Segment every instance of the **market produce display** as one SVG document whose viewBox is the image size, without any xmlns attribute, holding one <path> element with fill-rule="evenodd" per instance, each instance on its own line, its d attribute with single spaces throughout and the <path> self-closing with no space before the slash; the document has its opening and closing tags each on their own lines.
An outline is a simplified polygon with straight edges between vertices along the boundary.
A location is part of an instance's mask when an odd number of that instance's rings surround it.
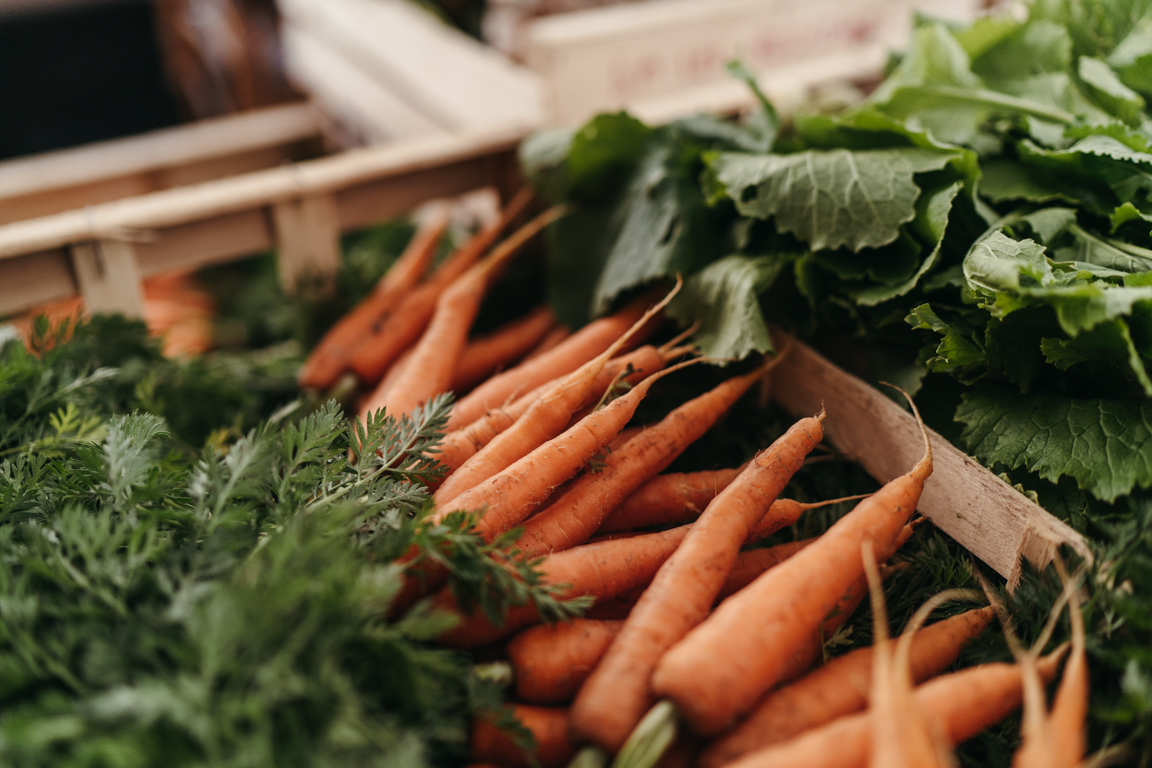
<svg viewBox="0 0 1152 768">
<path fill-rule="evenodd" d="M 37 320 L 26 339 L 0 343 L 0 763 L 16 765 L 620 765 L 1014 765 L 1151 764 L 1151 472 L 1146 456 L 1152 297 L 1152 119 L 1152 4 L 1133 0 L 1046 1 L 962 28 L 923 18 L 882 84 L 850 110 L 781 120 L 767 100 L 745 120 L 696 117 L 652 128 L 623 113 L 531 137 L 521 148 L 529 189 L 511 199 L 494 223 L 464 237 L 442 217 L 349 240 L 337 296 L 319 304 L 279 295 L 267 263 L 213 287 L 218 353 L 166 360 L 142 324 L 111 317 L 57 327 Z M 1015 592 L 914 512 L 934 467 L 925 422 L 1087 536 L 1094 559 L 1061 550 L 1043 571 L 1027 566 Z M 906 392 L 924 437 L 923 460 L 881 485 L 823 443 L 824 412 L 794 420 L 769 402 L 768 385 L 796 336 L 872 382 L 890 381 Z"/>
</svg>

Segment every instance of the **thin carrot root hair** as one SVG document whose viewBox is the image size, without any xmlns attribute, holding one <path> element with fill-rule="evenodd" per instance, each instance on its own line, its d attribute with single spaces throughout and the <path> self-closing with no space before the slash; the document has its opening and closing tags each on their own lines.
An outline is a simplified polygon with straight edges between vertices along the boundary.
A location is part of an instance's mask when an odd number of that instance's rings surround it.
<svg viewBox="0 0 1152 768">
<path fill-rule="evenodd" d="M 881 381 L 880 383 L 892 388 L 901 394 L 907 401 L 913 413 L 916 420 L 925 444 L 925 455 L 917 464 L 913 471 L 926 469 L 930 470 L 932 466 L 933 456 L 930 435 L 926 426 L 911 395 L 903 389 L 891 383 Z"/>
</svg>

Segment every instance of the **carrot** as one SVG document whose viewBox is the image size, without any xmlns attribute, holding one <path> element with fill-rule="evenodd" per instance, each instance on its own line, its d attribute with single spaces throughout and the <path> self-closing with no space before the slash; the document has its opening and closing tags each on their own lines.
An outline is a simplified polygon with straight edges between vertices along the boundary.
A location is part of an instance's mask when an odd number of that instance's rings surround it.
<svg viewBox="0 0 1152 768">
<path fill-rule="evenodd" d="M 733 469 L 722 469 L 683 473 L 671 473 L 652 477 L 626 498 L 605 520 L 597 531 L 601 533 L 639 529 L 657 525 L 676 524 L 695 519 L 717 493 L 724 489 L 742 470 L 743 466 Z"/>
<path fill-rule="evenodd" d="M 1083 619 L 1074 583 L 1070 583 L 1061 561 L 1058 557 L 1055 562 L 1066 587 L 1072 631 L 1071 652 L 1050 712 L 1046 711 L 1044 690 L 1033 654 L 1023 654 L 1020 663 L 1024 671 L 1024 715 L 1022 725 L 1022 743 L 1013 758 L 1013 768 L 1072 768 L 1081 764 L 1085 750 L 1085 718 L 1088 704 L 1089 688 Z"/>
<path fill-rule="evenodd" d="M 703 434 L 780 358 L 750 373 L 729 379 L 711 390 L 676 408 L 658 423 L 605 459 L 598 472 L 584 474 L 548 508 L 527 523 L 517 544 L 526 555 L 531 556 L 571 547 L 584 541 L 600 527 L 607 516 L 640 485 L 665 468 L 693 442 Z"/>
<path fill-rule="evenodd" d="M 720 606 L 716 612 L 661 658 L 650 680 L 654 694 L 672 699 L 696 731 L 706 735 L 727 729 L 769 689 L 779 683 L 782 664 L 801 643 L 804 636 L 815 630 L 846 589 L 864 573 L 859 547 L 866 538 L 874 540 L 879 551 L 887 550 L 915 510 L 924 483 L 932 469 L 931 445 L 927 430 L 920 421 L 926 454 L 909 473 L 893 480 L 838 521 L 818 541 L 777 568 L 771 570 Z M 578 711 L 573 711 L 574 722 L 578 722 Z"/>
<path fill-rule="evenodd" d="M 600 621 L 585 619 L 574 619 L 570 621 L 525 629 L 507 644 L 507 653 L 514 671 L 515 695 L 519 700 L 543 704 L 568 702 L 600 658 L 622 625 L 623 621 Z"/>
<path fill-rule="evenodd" d="M 871 540 L 866 540 L 861 548 L 872 600 L 874 635 L 869 703 L 869 715 L 872 733 L 869 765 L 878 767 L 941 768 L 955 763 L 950 747 L 940 735 L 936 724 L 926 719 L 916 706 L 913 694 L 914 677 L 911 660 L 912 644 L 920 627 L 932 610 L 946 600 L 972 596 L 968 590 L 947 590 L 932 597 L 914 614 L 894 648 L 888 633 L 887 609 Z"/>
<path fill-rule="evenodd" d="M 533 349 L 524 357 L 524 361 L 532 360 L 555 347 L 565 340 L 572 334 L 572 330 L 566 326 L 561 325 L 555 327 L 547 333 Z"/>
<path fill-rule="evenodd" d="M 597 663 L 624 622 L 619 619 L 582 618 L 551 625 L 533 627 L 523 631 L 508 643 L 506 648 L 514 670 L 516 698 L 533 703 L 558 703 L 569 701 Z M 736 591 L 756 575 L 786 559 L 810 542 L 802 541 L 740 553 L 729 579 L 721 591 L 722 595 Z M 625 599 L 634 603 L 640 594 L 632 590 Z M 596 602 L 598 606 L 620 598 Z"/>
<path fill-rule="evenodd" d="M 484 415 L 461 429 L 448 433 L 442 442 L 437 457 L 439 461 L 453 471 L 518 420 L 553 382 L 549 382 L 509 404 L 489 411 Z M 645 345 L 621 357 L 608 361 L 595 380 L 590 391 L 594 393 L 606 390 L 622 371 L 631 366 L 635 372 L 624 377 L 624 381 L 634 385 L 650 374 L 663 369 L 667 359 L 656 347 Z"/>
<path fill-rule="evenodd" d="M 788 432 L 753 460 L 747 469 L 710 503 L 674 556 L 661 568 L 649 589 L 645 591 L 599 666 L 578 693 L 571 714 L 573 734 L 614 754 L 654 702 L 647 682 L 661 655 L 706 617 L 732 567 L 738 551 L 752 529 L 822 437 L 822 415 L 798 421 Z"/>
<path fill-rule="evenodd" d="M 462 354 L 453 375 L 451 386 L 452 391 L 459 393 L 475 385 L 498 370 L 509 365 L 527 354 L 556 324 L 556 318 L 548 307 L 540 307 L 523 317 L 508 323 L 490 334 L 469 341 Z"/>
<path fill-rule="evenodd" d="M 598 601 L 625 594 L 648 583 L 659 568 L 681 543 L 689 530 L 685 527 L 619 540 L 581 546 L 545 558 L 540 565 L 542 583 L 570 585 L 560 597 L 566 599 L 587 595 Z M 461 623 L 441 636 L 440 641 L 453 647 L 469 648 L 482 646 L 496 641 L 540 620 L 534 604 L 512 607 L 501 626 L 496 626 L 481 612 L 475 612 L 465 617 Z M 433 596 L 433 605 L 448 610 L 457 610 L 455 600 L 449 590 L 443 589 Z"/>
<path fill-rule="evenodd" d="M 480 718 L 474 718 L 471 743 L 472 761 L 497 765 L 507 768 L 563 768 L 575 751 L 568 737 L 567 709 L 513 704 L 512 708 L 518 721 L 532 733 L 537 746 L 528 754 L 517 745 L 501 730 L 487 720 Z"/>
<path fill-rule="evenodd" d="M 436 248 L 450 220 L 445 212 L 431 220 L 416 233 L 400 257 L 380 280 L 373 291 L 351 311 L 330 328 L 310 354 L 301 369 L 298 378 L 301 388 L 329 389 L 348 368 L 353 351 L 366 338 L 371 335 L 373 326 L 384 322 L 403 296 L 420 281 L 431 262 Z"/>
<path fill-rule="evenodd" d="M 431 515 L 428 522 L 437 524 L 450 514 L 461 511 L 484 510 L 473 529 L 488 541 L 519 524 L 547 499 L 554 490 L 574 475 L 605 448 L 625 426 L 652 385 L 663 376 L 697 362 L 693 360 L 673 366 L 647 378 L 625 395 L 571 427 L 562 434 L 542 445 L 501 472 L 453 499 Z M 427 590 L 442 584 L 448 575 L 442 568 L 434 564 L 410 568 L 404 584 L 391 606 L 393 613 L 405 609 Z M 415 555 L 414 549 L 404 556 L 409 559 Z"/>
<path fill-rule="evenodd" d="M 387 394 L 404 373 L 416 347 L 409 347 L 400 354 L 392 365 L 387 370 L 375 389 L 363 396 L 358 407 L 358 413 L 364 414 L 372 410 L 368 407 L 371 401 L 386 398 Z"/>
<path fill-rule="evenodd" d="M 810 544 L 815 539 L 807 539 L 798 541 L 785 543 L 770 547 L 749 550 L 739 553 L 725 583 L 717 595 L 717 603 L 742 589 L 764 572 L 786 560 Z"/>
<path fill-rule="evenodd" d="M 837 658 L 795 682 L 770 693 L 738 728 L 712 744 L 701 756 L 701 768 L 717 768 L 755 750 L 786 741 L 840 717 L 862 711 L 868 707 L 868 693 L 871 683 L 872 648 L 862 648 Z M 995 615 L 991 606 L 966 612 L 929 626 L 916 634 L 911 646 L 911 674 L 914 681 L 921 682 L 939 674 L 956 659 L 965 644 L 983 632 Z"/>
<path fill-rule="evenodd" d="M 521 213 L 531 200 L 531 191 L 525 190 L 515 196 L 502 213 L 498 221 L 477 233 L 436 270 L 430 279 L 407 292 L 387 315 L 371 325 L 371 333 L 363 337 L 353 350 L 349 358 L 349 366 L 362 382 L 368 384 L 377 382 L 400 353 L 418 339 L 434 313 L 440 294 L 475 263 L 492 244 L 504 228 Z"/>
<path fill-rule="evenodd" d="M 481 417 L 491 408 L 497 407 L 539 386 L 569 373 L 605 350 L 634 324 L 644 313 L 650 302 L 644 297 L 615 314 L 592 322 L 550 350 L 533 359 L 491 378 L 455 404 L 447 426 L 449 432 L 466 426 Z M 634 340 L 641 341 L 640 337 L 652 330 L 654 326 L 634 336 Z"/>
<path fill-rule="evenodd" d="M 1012 664 L 988 663 L 936 678 L 915 689 L 914 705 L 928 721 L 938 723 L 950 745 L 959 744 L 1002 719 L 1020 706 L 1022 682 L 1021 667 Z M 810 768 L 815 765 L 824 768 L 865 768 L 871 746 L 871 717 L 865 712 L 837 719 L 788 741 L 759 750 L 727 765 L 731 768 Z M 1041 676 L 1048 680 L 1052 678 L 1065 650 L 1061 648 L 1047 657 L 1040 665 Z"/>
<path fill-rule="evenodd" d="M 432 498 L 438 504 L 444 504 L 503 470 L 570 426 L 573 415 L 590 397 L 596 378 L 607 362 L 619 349 L 675 296 L 682 284 L 678 282 L 676 287 L 659 302 L 649 309 L 623 334 L 604 351 L 546 389 L 518 420 L 470 458 L 445 480 Z"/>
<path fill-rule="evenodd" d="M 432 519 L 438 520 L 455 511 L 486 509 L 476 526 L 476 531 L 489 540 L 520 523 L 562 483 L 573 476 L 604 449 L 626 425 L 653 384 L 664 376 L 697 362 L 693 359 L 670 367 L 645 379 L 626 394 L 582 420 L 554 439 L 540 446 L 501 472 L 455 498 L 436 512 Z"/>
<path fill-rule="evenodd" d="M 834 636 L 849 620 L 868 593 L 867 579 L 862 575 L 843 593 L 830 612 L 824 618 L 821 624 L 800 641 L 799 645 L 781 662 L 779 680 L 781 684 L 790 682 L 803 676 L 820 660 L 824 650 L 824 644 L 827 639 Z M 887 559 L 910 538 L 914 528 L 907 524 L 896 540 L 886 551 L 881 559 Z"/>
<path fill-rule="evenodd" d="M 361 418 L 365 420 L 368 413 L 384 407 L 389 414 L 398 416 L 410 414 L 413 409 L 437 394 L 448 391 L 471 327 L 493 274 L 499 269 L 541 230 L 564 213 L 564 209 L 558 207 L 547 210 L 519 229 L 482 261 L 472 266 L 445 289 L 437 299 L 434 315 L 396 381 L 385 392 L 376 391 L 362 408 Z"/>
<path fill-rule="evenodd" d="M 741 589 L 766 570 L 782 562 L 810 543 L 811 539 L 798 542 L 789 542 L 771 547 L 751 550 L 739 553 L 728 578 L 719 592 L 717 601 L 723 599 Z M 585 614 L 586 618 L 605 620 L 625 619 L 639 599 L 647 585 L 620 597 L 598 602 Z M 614 537 L 631 537 L 648 535 L 644 533 L 610 534 L 612 538 L 604 540 L 620 540 Z"/>
</svg>

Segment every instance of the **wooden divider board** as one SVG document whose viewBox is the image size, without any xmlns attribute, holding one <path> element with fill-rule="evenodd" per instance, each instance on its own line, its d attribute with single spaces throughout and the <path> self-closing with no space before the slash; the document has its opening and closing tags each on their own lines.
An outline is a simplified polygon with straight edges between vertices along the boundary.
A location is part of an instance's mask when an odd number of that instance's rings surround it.
<svg viewBox="0 0 1152 768">
<path fill-rule="evenodd" d="M 83 287 L 73 267 L 73 245 L 96 240 L 130 245 L 140 277 L 175 269 L 191 269 L 265 251 L 286 241 L 292 214 L 280 213 L 279 238 L 274 207 L 322 196 L 332 199 L 305 215 L 324 230 L 293 264 L 319 266 L 324 273 L 332 252 L 333 235 L 406 213 L 428 200 L 459 195 L 490 186 L 505 194 L 517 182 L 516 148 L 524 133 L 518 129 L 432 136 L 352 151 L 329 157 L 0 226 L 0 318 L 47 302 L 76 295 Z"/>
<path fill-rule="evenodd" d="M 314 106 L 304 102 L 262 109 L 93 144 L 0 162 L 0 225 L 156 191 L 267 168 L 293 157 L 310 145 L 320 146 L 321 117 Z"/>
<path fill-rule="evenodd" d="M 941 437 L 931 431 L 934 469 L 921 497 L 919 511 L 932 520 L 935 525 L 1007 579 L 1010 590 L 1019 582 L 1021 557 L 1043 568 L 1060 545 L 1067 544 L 1089 561 L 1093 557 L 1083 537 Z M 800 342 L 793 342 L 792 349 L 772 373 L 773 398 L 794 416 L 809 416 L 826 409 L 825 438 L 849 459 L 859 462 L 877 481 L 886 482 L 907 472 L 923 454 L 923 440 L 912 415 L 862 380 L 843 371 Z"/>
<path fill-rule="evenodd" d="M 527 24 L 526 62 L 544 80 L 545 120 L 550 125 L 579 124 L 598 112 L 634 107 L 649 100 L 676 97 L 692 112 L 711 107 L 725 92 L 728 79 L 723 64 L 738 56 L 761 78 L 769 78 L 782 67 L 798 67 L 798 71 L 818 73 L 823 67 L 803 68 L 829 58 L 859 58 L 862 66 L 842 68 L 838 75 L 860 76 L 867 73 L 871 61 L 905 45 L 914 10 L 953 19 L 971 19 L 982 5 L 979 0 L 665 0 L 611 6 L 540 18 Z M 691 105 L 685 99 L 694 92 L 706 103 Z M 740 102 L 751 102 L 745 90 L 736 90 Z M 721 88 L 720 96 L 709 91 L 712 85 Z"/>
<path fill-rule="evenodd" d="M 532 72 L 506 59 L 502 54 L 456 30 L 408 0 L 277 0 L 280 11 L 289 24 L 326 43 L 350 65 L 386 88 L 410 109 L 447 131 L 517 126 L 527 131 L 540 125 L 540 83 Z"/>
</svg>

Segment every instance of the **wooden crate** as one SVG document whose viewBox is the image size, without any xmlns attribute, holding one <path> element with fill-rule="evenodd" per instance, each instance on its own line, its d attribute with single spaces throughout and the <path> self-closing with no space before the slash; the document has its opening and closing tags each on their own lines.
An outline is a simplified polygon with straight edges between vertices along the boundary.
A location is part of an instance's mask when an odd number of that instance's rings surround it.
<svg viewBox="0 0 1152 768">
<path fill-rule="evenodd" d="M 156 191 L 272 167 L 283 162 L 320 154 L 324 118 L 313 104 L 300 103 L 268 108 L 49 153 L 0 161 L 0 225 Z"/>
<path fill-rule="evenodd" d="M 890 52 L 905 47 L 914 10 L 957 20 L 971 19 L 987 5 L 980 0 L 681 0 L 650 0 L 528 20 L 523 32 L 526 62 L 543 80 L 546 124 L 559 125 L 579 124 L 599 111 L 626 108 L 644 119 L 656 121 L 698 111 L 735 111 L 753 104 L 746 87 L 726 76 L 724 64 L 738 55 L 756 73 L 773 99 L 786 105 L 798 101 L 807 89 L 826 81 L 875 78 Z"/>
<path fill-rule="evenodd" d="M 433 136 L 347 151 L 336 155 L 96 205 L 0 226 L 0 318 L 47 302 L 82 294 L 89 311 L 118 311 L 137 318 L 142 312 L 139 283 L 143 277 L 175 269 L 192 269 L 277 248 L 283 282 L 290 290 L 304 276 L 332 277 L 339 262 L 339 234 L 408 212 L 426 200 L 459 195 L 489 186 L 506 192 L 518 183 L 515 151 L 522 131 L 492 131 Z"/>
</svg>

